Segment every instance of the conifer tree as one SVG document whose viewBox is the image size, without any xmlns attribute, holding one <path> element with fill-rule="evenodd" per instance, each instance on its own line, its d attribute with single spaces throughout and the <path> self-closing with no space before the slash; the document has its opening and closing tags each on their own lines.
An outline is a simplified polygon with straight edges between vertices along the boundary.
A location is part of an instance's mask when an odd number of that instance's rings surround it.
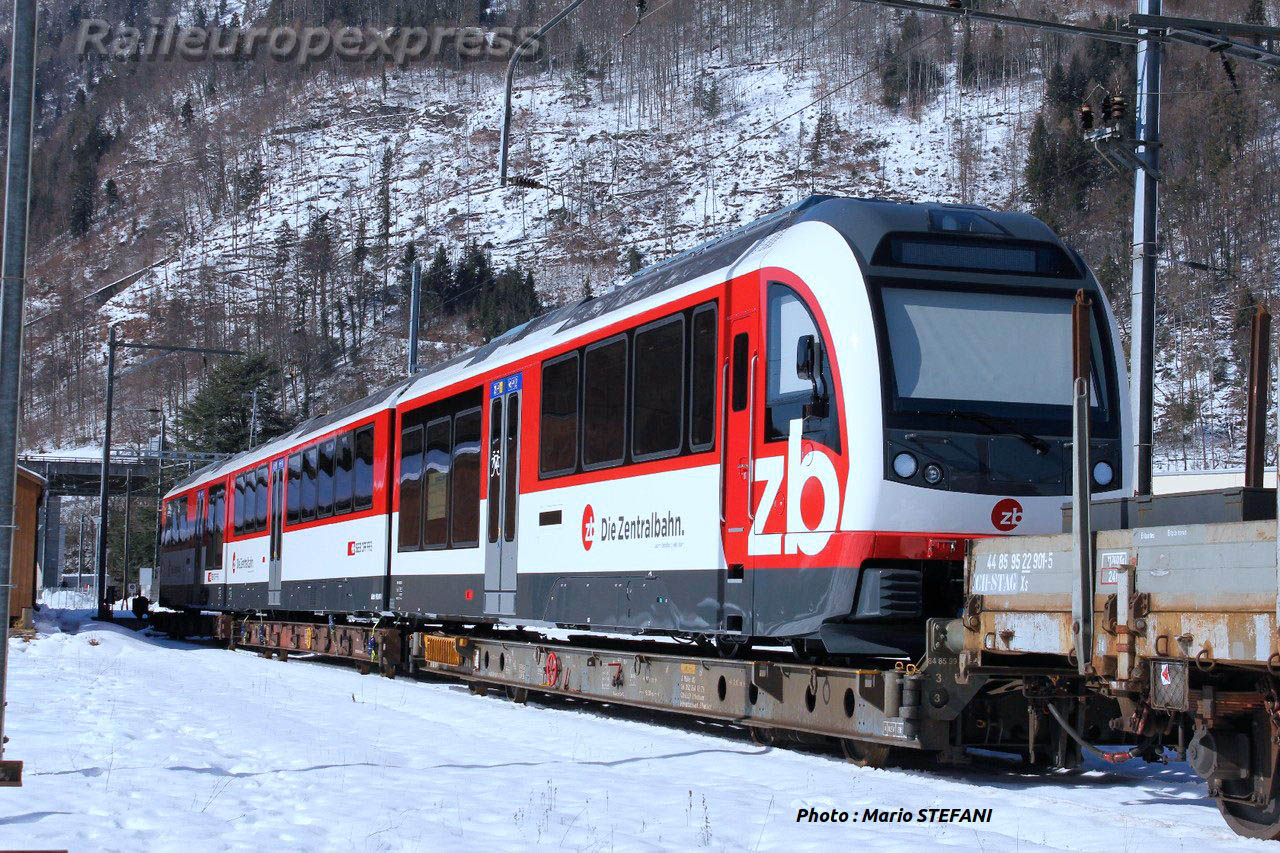
<svg viewBox="0 0 1280 853">
<path fill-rule="evenodd" d="M 180 411 L 177 419 L 181 446 L 191 450 L 226 453 L 241 451 L 249 447 L 251 420 L 256 422 L 255 432 L 259 442 L 281 434 L 293 425 L 282 411 L 278 395 L 280 384 L 279 370 L 260 353 L 246 356 L 229 358 L 214 366 L 202 387 Z"/>
</svg>

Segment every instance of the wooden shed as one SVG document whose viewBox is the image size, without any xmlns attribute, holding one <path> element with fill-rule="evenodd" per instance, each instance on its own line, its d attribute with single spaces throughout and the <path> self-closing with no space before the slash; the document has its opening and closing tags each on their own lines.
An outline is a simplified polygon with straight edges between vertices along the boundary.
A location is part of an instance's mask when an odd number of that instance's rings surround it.
<svg viewBox="0 0 1280 853">
<path fill-rule="evenodd" d="M 24 609 L 34 608 L 38 585 L 38 518 L 46 483 L 42 477 L 20 466 L 17 469 L 14 521 L 15 527 L 12 546 L 12 586 L 10 590 L 10 624 L 21 618 Z"/>
</svg>

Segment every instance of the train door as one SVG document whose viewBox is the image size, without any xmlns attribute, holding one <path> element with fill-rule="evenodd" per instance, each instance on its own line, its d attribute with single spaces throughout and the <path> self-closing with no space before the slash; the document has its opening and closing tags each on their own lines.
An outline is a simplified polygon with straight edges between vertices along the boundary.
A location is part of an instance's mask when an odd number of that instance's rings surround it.
<svg viewBox="0 0 1280 853">
<path fill-rule="evenodd" d="M 204 585 L 204 573 L 205 557 L 207 550 L 204 535 L 204 521 L 206 492 L 202 489 L 196 493 L 196 505 L 193 542 L 194 548 L 194 558 L 192 564 L 192 596 L 191 600 L 193 604 L 208 604 L 208 590 Z"/>
<path fill-rule="evenodd" d="M 284 464 L 286 460 L 282 457 L 272 461 L 270 472 L 269 564 L 268 606 L 281 606 L 282 570 L 283 497 Z"/>
<path fill-rule="evenodd" d="M 754 516 L 754 441 L 758 428 L 758 378 L 761 368 L 759 353 L 760 319 L 756 281 L 752 280 L 727 287 L 726 342 L 722 375 L 727 384 L 722 434 L 723 486 L 721 514 L 724 555 L 722 606 L 724 630 L 751 635 L 754 601 L 754 579 L 750 557 L 749 538 Z"/>
<path fill-rule="evenodd" d="M 490 383 L 488 514 L 486 542 L 485 581 L 485 614 L 490 615 L 514 615 L 517 577 L 517 533 L 520 449 L 520 418 L 521 374 Z"/>
<path fill-rule="evenodd" d="M 206 585 L 211 586 L 210 595 L 210 603 L 217 606 L 225 606 L 227 600 L 226 577 L 222 569 L 223 533 L 225 522 L 225 485 L 219 484 L 209 488 L 205 514 L 204 531 L 203 535 L 205 546 L 204 568 Z"/>
</svg>

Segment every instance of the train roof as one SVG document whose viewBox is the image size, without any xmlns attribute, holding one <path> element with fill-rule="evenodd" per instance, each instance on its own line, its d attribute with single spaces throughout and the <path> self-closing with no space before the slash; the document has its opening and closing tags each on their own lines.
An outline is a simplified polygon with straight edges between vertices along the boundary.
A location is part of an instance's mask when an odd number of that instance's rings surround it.
<svg viewBox="0 0 1280 853">
<path fill-rule="evenodd" d="M 557 336 L 599 320 L 672 288 L 697 282 L 701 286 L 730 278 L 738 263 L 772 235 L 792 225 L 810 221 L 826 223 L 842 235 L 865 266 L 886 233 L 949 231 L 1062 244 L 1053 232 L 1036 218 L 1024 213 L 995 211 L 983 206 L 941 203 L 910 203 L 878 198 L 857 199 L 825 195 L 814 195 L 635 273 L 630 280 L 607 293 L 558 307 L 509 330 L 481 346 L 419 371 L 403 396 L 410 400 L 454 379 L 441 374 L 473 368 L 487 360 L 514 360 L 520 353 L 542 347 Z"/>
<path fill-rule="evenodd" d="M 197 470 L 173 486 L 165 496 L 183 491 L 194 485 L 241 468 L 251 461 L 272 455 L 279 450 L 304 442 L 308 435 L 321 433 L 331 427 L 347 421 L 357 420 L 369 414 L 392 406 L 399 395 L 411 382 L 407 379 L 402 379 L 370 394 L 330 412 L 305 420 L 288 431 L 267 441 L 222 460 L 211 463 Z"/>
<path fill-rule="evenodd" d="M 636 272 L 627 282 L 602 295 L 586 298 L 551 310 L 509 330 L 482 345 L 418 370 L 415 374 L 337 410 L 305 421 L 284 435 L 199 470 L 174 486 L 170 495 L 212 477 L 243 467 L 249 460 L 268 456 L 330 426 L 395 404 L 400 399 L 417 397 L 453 380 L 486 361 L 511 361 L 524 351 L 535 351 L 557 336 L 596 321 L 670 289 L 696 282 L 702 287 L 729 278 L 735 266 L 770 236 L 792 225 L 810 221 L 826 223 L 841 234 L 864 265 L 887 233 L 895 232 L 953 231 L 1063 244 L 1046 225 L 1027 213 L 995 211 L 980 205 L 904 202 L 880 198 L 850 198 L 825 195 L 814 195 Z"/>
</svg>

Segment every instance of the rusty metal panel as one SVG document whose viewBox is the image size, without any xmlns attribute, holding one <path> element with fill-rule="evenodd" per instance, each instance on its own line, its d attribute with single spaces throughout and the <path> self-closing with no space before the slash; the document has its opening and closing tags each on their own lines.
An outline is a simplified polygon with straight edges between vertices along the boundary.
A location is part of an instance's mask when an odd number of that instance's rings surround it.
<svg viewBox="0 0 1280 853">
<path fill-rule="evenodd" d="M 1246 665 L 1280 665 L 1276 612 L 1278 600 L 1276 523 L 1270 521 L 1259 521 L 1102 531 L 1097 534 L 1096 634 L 1094 648 L 1100 674 L 1117 672 L 1117 656 L 1129 655 L 1124 660 L 1163 658 Z M 1074 646 L 1070 615 L 1071 573 L 1070 536 L 1063 534 L 1054 536 L 1014 537 L 978 541 L 971 547 L 967 576 L 970 592 L 964 649 L 969 656 L 1033 653 L 1069 656 Z M 1128 565 L 1133 567 L 1133 595 L 1124 595 L 1118 584 Z M 1123 614 L 1115 611 L 1122 599 L 1130 605 Z"/>
<path fill-rule="evenodd" d="M 687 714 L 766 729 L 773 728 L 883 743 L 912 748 L 941 749 L 948 745 L 945 727 L 922 728 L 924 673 L 839 668 L 784 662 L 705 659 L 467 637 L 462 662 L 456 666 L 423 657 L 414 661 L 421 668 L 506 688 L 538 691 Z M 951 671 L 936 674 L 938 682 L 927 695 L 940 709 L 948 705 L 950 695 L 968 695 L 954 685 Z"/>
</svg>

